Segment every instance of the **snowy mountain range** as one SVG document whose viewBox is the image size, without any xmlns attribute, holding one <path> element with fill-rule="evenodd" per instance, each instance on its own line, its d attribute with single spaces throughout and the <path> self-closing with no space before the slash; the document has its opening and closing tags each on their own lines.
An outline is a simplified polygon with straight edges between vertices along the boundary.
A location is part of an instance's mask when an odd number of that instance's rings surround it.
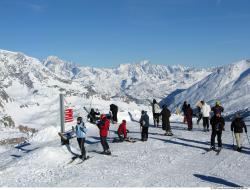
<svg viewBox="0 0 250 190">
<path fill-rule="evenodd" d="M 108 101 L 114 101 L 139 104 L 149 106 L 153 98 L 167 102 L 173 111 L 177 104 L 178 107 L 184 100 L 188 100 L 191 104 L 195 104 L 197 100 L 203 99 L 212 104 L 215 100 L 219 99 L 225 107 L 227 111 L 240 110 L 249 108 L 249 75 L 250 61 L 243 61 L 221 67 L 209 69 L 204 69 L 186 68 L 180 65 L 174 66 L 156 65 L 152 64 L 148 61 L 143 61 L 139 63 L 135 63 L 123 64 L 116 68 L 109 69 L 101 68 L 83 67 L 71 62 L 64 61 L 54 56 L 50 56 L 46 59 L 41 61 L 35 58 L 30 57 L 22 53 L 0 50 L 0 124 L 2 127 L 24 125 L 37 127 L 36 119 L 31 117 L 34 112 L 40 112 L 41 118 L 53 115 L 58 118 L 58 111 L 49 113 L 52 104 L 58 104 L 58 93 L 64 93 L 68 96 L 75 96 L 91 100 L 92 102 L 93 97 Z M 41 104 L 49 112 L 41 111 Z M 26 119 L 25 120 L 23 114 L 25 114 Z"/>
<path fill-rule="evenodd" d="M 197 101 L 203 100 L 207 102 L 211 105 L 214 105 L 216 101 L 220 101 L 223 106 L 228 114 L 236 112 L 250 112 L 250 60 L 242 60 L 242 61 L 228 65 L 220 67 L 216 69 L 209 75 L 190 87 L 183 91 L 175 91 L 165 99 L 162 101 L 170 105 L 170 107 L 173 111 L 177 106 L 180 107 L 186 99 L 193 107 Z"/>
<path fill-rule="evenodd" d="M 160 100 L 178 87 L 182 88 L 186 88 L 200 80 L 211 73 L 211 69 L 196 69 L 186 68 L 179 65 L 177 66 L 172 66 L 156 65 L 152 64 L 148 61 L 143 61 L 139 63 L 123 64 L 116 68 L 110 69 L 82 67 L 70 62 L 65 62 L 54 56 L 50 56 L 42 63 L 53 72 L 59 76 L 66 77 L 80 83 L 81 85 L 86 87 L 96 94 L 100 94 L 109 99 L 112 98 L 122 98 L 126 101 L 135 101 L 138 103 L 144 103 L 155 98 Z"/>
</svg>

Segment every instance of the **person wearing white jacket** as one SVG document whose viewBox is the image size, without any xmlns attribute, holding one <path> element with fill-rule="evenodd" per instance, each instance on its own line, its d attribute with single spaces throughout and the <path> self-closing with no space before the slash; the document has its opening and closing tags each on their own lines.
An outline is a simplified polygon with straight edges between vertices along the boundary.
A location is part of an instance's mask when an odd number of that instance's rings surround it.
<svg viewBox="0 0 250 190">
<path fill-rule="evenodd" d="M 209 131 L 209 120 L 211 109 L 210 105 L 209 105 L 203 101 L 201 101 L 202 107 L 201 106 L 201 111 L 203 119 L 203 125 L 205 133 L 207 131 Z"/>
<path fill-rule="evenodd" d="M 159 126 L 159 119 L 161 115 L 161 109 L 159 105 L 155 99 L 153 99 L 152 109 L 154 122 L 154 126 L 157 127 Z"/>
</svg>

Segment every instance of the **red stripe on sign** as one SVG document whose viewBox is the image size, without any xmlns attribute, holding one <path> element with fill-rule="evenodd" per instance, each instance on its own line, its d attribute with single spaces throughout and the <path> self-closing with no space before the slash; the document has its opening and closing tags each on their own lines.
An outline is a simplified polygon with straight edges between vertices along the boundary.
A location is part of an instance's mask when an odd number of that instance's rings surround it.
<svg viewBox="0 0 250 190">
<path fill-rule="evenodd" d="M 66 109 L 65 112 L 65 122 L 72 122 L 73 120 L 73 109 Z"/>
</svg>

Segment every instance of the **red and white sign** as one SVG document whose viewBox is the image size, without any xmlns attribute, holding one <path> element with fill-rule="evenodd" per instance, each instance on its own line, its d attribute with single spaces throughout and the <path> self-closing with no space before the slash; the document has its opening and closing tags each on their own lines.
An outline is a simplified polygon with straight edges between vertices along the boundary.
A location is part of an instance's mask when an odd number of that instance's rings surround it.
<svg viewBox="0 0 250 190">
<path fill-rule="evenodd" d="M 73 120 L 73 109 L 71 108 L 69 108 L 65 110 L 65 122 L 72 122 Z"/>
</svg>

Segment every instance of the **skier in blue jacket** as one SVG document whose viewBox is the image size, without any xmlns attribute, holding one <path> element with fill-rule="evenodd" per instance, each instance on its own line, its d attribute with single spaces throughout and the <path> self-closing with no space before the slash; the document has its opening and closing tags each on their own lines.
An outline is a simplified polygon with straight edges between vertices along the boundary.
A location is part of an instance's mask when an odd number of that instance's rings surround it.
<svg viewBox="0 0 250 190">
<path fill-rule="evenodd" d="M 80 154 L 79 158 L 85 160 L 83 159 L 87 159 L 86 155 L 86 151 L 84 146 L 86 135 L 87 129 L 83 121 L 82 122 L 82 117 L 78 117 L 77 120 L 77 124 L 75 128 L 76 130 L 76 135 L 79 146 L 81 151 L 81 156 Z"/>
</svg>

